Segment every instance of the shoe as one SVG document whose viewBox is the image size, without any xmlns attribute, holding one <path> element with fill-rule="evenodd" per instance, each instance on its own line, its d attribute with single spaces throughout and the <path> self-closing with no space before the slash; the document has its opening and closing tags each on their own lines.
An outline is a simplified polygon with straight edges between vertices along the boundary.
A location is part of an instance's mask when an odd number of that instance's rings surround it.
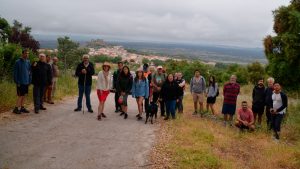
<svg viewBox="0 0 300 169">
<path fill-rule="evenodd" d="M 165 117 L 164 120 L 168 120 L 169 118 L 170 117 Z"/>
<path fill-rule="evenodd" d="M 90 113 L 93 113 L 93 110 L 92 109 L 88 109 L 89 114 Z"/>
<path fill-rule="evenodd" d="M 18 109 L 18 107 L 15 107 L 13 111 L 13 113 L 17 114 L 21 114 L 21 113 Z"/>
<path fill-rule="evenodd" d="M 25 107 L 21 107 L 20 112 L 25 113 L 30 113 Z"/>
<path fill-rule="evenodd" d="M 46 110 L 46 108 L 42 106 L 40 106 L 40 110 Z"/>
<path fill-rule="evenodd" d="M 36 113 L 34 114 L 39 114 L 39 111 L 37 110 L 33 111 Z"/>
<path fill-rule="evenodd" d="M 119 113 L 120 111 L 119 110 L 115 110 L 115 113 Z"/>
<path fill-rule="evenodd" d="M 128 118 L 128 114 L 126 113 L 125 112 L 124 119 L 127 119 Z"/>
<path fill-rule="evenodd" d="M 140 116 L 140 114 L 137 114 L 136 117 L 139 118 Z"/>
<path fill-rule="evenodd" d="M 173 120 L 177 118 L 176 117 L 172 117 Z"/>
<path fill-rule="evenodd" d="M 101 116 L 104 118 L 106 118 L 106 115 L 103 113 L 101 113 Z"/>
<path fill-rule="evenodd" d="M 279 140 L 279 134 L 276 132 L 274 135 L 275 139 Z"/>
<path fill-rule="evenodd" d="M 53 101 L 49 101 L 46 103 L 50 104 L 54 104 L 54 102 Z"/>
<path fill-rule="evenodd" d="M 76 111 L 74 112 L 81 111 L 81 108 L 77 108 L 73 110 Z"/>
<path fill-rule="evenodd" d="M 142 120 L 142 117 L 140 116 L 136 119 L 138 120 Z"/>
<path fill-rule="evenodd" d="M 197 115 L 197 111 L 196 111 L 192 113 L 194 114 L 192 115 Z"/>
<path fill-rule="evenodd" d="M 124 112 L 121 112 L 120 115 L 121 116 L 125 114 Z"/>
<path fill-rule="evenodd" d="M 97 121 L 98 119 L 100 122 L 101 118 L 101 115 L 98 115 L 97 117 Z"/>
</svg>

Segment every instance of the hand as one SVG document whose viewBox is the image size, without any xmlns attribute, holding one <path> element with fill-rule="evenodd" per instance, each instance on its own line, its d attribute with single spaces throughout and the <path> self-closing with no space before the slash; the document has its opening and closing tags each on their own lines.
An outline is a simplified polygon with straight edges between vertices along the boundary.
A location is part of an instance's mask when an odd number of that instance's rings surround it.
<svg viewBox="0 0 300 169">
<path fill-rule="evenodd" d="M 160 91 L 161 89 L 161 87 L 157 87 L 157 90 Z"/>
<path fill-rule="evenodd" d="M 84 74 L 88 73 L 87 72 L 86 69 L 82 69 L 81 73 Z"/>
<path fill-rule="evenodd" d="M 101 89 L 100 91 L 100 95 L 104 94 L 103 93 Z"/>
<path fill-rule="evenodd" d="M 176 101 L 178 104 L 179 100 L 179 99 L 177 99 Z"/>
<path fill-rule="evenodd" d="M 249 124 L 249 123 L 245 121 L 242 123 L 246 126 L 250 125 Z"/>
</svg>

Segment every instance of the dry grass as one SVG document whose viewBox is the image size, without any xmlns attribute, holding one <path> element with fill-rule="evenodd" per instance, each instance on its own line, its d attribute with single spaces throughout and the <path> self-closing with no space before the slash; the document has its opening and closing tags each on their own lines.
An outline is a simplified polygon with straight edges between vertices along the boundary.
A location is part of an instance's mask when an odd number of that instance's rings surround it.
<svg viewBox="0 0 300 169">
<path fill-rule="evenodd" d="M 152 156 L 154 163 L 153 168 L 204 168 L 253 169 L 273 169 L 286 168 L 293 169 L 300 168 L 300 150 L 299 129 L 299 122 L 296 118 L 292 118 L 296 121 L 289 120 L 283 125 L 282 138 L 279 143 L 272 140 L 271 133 L 267 132 L 266 125 L 261 129 L 251 133 L 246 132 L 242 133 L 234 127 L 224 127 L 221 120 L 213 120 L 208 117 L 203 118 L 192 116 L 193 106 L 191 95 L 188 92 L 184 100 L 184 114 L 179 116 L 176 120 L 167 122 L 162 124 L 162 128 L 158 138 L 158 144 L 154 149 Z M 251 101 L 252 86 L 243 86 L 238 101 L 238 106 L 242 100 Z M 221 109 L 222 97 L 222 90 L 217 100 L 217 107 L 219 113 Z M 297 112 L 299 106 L 291 110 Z"/>
</svg>

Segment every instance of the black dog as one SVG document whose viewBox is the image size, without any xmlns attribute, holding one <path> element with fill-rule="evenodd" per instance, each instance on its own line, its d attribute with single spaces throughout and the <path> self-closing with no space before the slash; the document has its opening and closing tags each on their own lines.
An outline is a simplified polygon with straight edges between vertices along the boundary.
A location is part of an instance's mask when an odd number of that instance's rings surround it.
<svg viewBox="0 0 300 169">
<path fill-rule="evenodd" d="M 155 116 L 155 120 L 157 118 L 158 106 L 156 103 L 152 102 L 151 102 L 146 111 L 146 119 L 145 124 L 147 124 L 148 119 L 150 116 L 151 124 L 153 124 L 153 116 Z"/>
</svg>

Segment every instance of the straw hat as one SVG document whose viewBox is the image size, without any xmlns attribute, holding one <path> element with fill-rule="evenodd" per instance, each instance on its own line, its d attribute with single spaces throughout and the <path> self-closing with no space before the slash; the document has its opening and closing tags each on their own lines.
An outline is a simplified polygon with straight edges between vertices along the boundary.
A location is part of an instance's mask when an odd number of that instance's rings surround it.
<svg viewBox="0 0 300 169">
<path fill-rule="evenodd" d="M 102 66 L 102 68 L 105 66 L 109 66 L 107 67 L 111 68 L 110 64 L 108 62 L 104 62 Z"/>
</svg>

